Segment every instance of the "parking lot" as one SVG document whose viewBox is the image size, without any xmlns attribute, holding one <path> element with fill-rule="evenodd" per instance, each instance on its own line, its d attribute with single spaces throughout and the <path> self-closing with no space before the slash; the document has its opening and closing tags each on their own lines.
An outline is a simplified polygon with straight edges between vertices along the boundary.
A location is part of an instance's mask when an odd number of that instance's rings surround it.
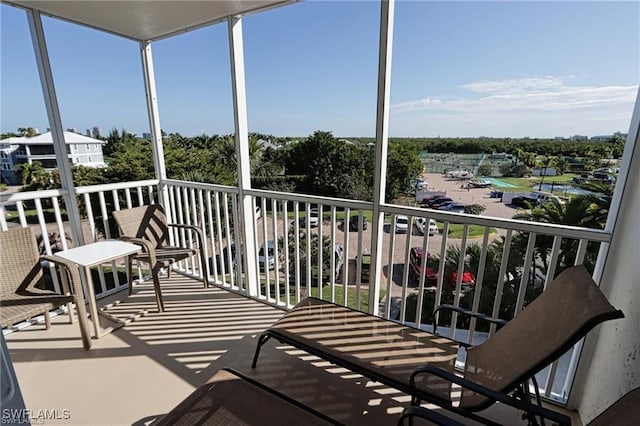
<svg viewBox="0 0 640 426">
<path fill-rule="evenodd" d="M 423 177 L 426 183 L 426 189 L 444 192 L 456 202 L 483 205 L 486 209 L 481 215 L 486 216 L 504 218 L 511 218 L 517 213 L 516 209 L 502 203 L 499 199 L 490 197 L 492 188 L 468 188 L 460 181 L 446 178 L 439 174 L 425 174 Z M 401 295 L 404 266 L 407 250 L 407 243 L 408 233 L 393 233 L 394 242 L 393 259 L 393 270 L 389 266 L 390 244 L 392 239 L 390 223 L 385 223 L 384 230 L 382 251 L 383 261 L 383 275 L 392 277 L 391 296 Z M 345 262 L 349 262 L 347 270 L 348 276 L 347 282 L 351 284 L 356 283 L 356 256 L 361 253 L 371 253 L 371 223 L 368 228 L 362 232 L 361 243 L 358 231 L 347 231 L 348 251 L 345 257 Z M 428 251 L 439 254 L 442 241 L 442 234 L 437 234 L 429 237 L 428 246 Z M 342 221 L 337 221 L 335 228 L 335 243 L 345 246 L 345 228 Z M 422 247 L 424 237 L 418 234 L 414 225 L 409 247 Z M 322 228 L 323 235 L 330 235 L 332 230 L 330 216 L 325 213 Z M 271 239 L 272 218 L 267 217 L 267 234 Z M 278 236 L 282 236 L 284 227 L 282 220 L 278 220 Z M 259 244 L 263 243 L 262 226 L 259 223 Z M 449 237 L 448 242 L 453 244 L 461 240 Z M 481 235 L 470 240 L 481 243 Z M 499 238 L 500 231 L 491 237 Z M 386 284 L 386 277 L 383 281 L 383 289 Z M 342 276 L 341 282 L 347 277 Z M 312 228 L 317 232 L 318 228 Z"/>
</svg>

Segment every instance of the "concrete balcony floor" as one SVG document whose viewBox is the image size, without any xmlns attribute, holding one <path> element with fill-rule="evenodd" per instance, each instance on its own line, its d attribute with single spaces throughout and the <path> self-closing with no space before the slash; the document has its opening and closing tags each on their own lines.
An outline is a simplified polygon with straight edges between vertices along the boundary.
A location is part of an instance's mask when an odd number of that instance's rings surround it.
<svg viewBox="0 0 640 426">
<path fill-rule="evenodd" d="M 157 314 L 151 285 L 146 283 L 137 286 L 133 296 L 127 297 L 126 291 L 101 300 L 100 305 L 110 305 L 108 312 L 123 318 L 147 311 L 126 326 L 94 341 L 91 351 L 83 351 L 77 324 L 69 324 L 67 315 L 55 316 L 51 330 L 45 330 L 43 325 L 34 325 L 8 335 L 7 342 L 26 405 L 31 410 L 68 410 L 70 419 L 48 420 L 46 424 L 107 425 L 136 425 L 149 424 L 166 413 L 222 367 L 232 367 L 346 424 L 395 425 L 400 412 L 410 402 L 407 395 L 374 382 L 291 347 L 272 340 L 263 347 L 257 369 L 250 369 L 258 334 L 284 314 L 281 310 L 218 288 L 202 289 L 202 283 L 175 273 L 170 280 L 163 279 L 165 313 Z M 521 424 L 520 413 L 503 406 L 496 405 L 488 410 L 492 418 L 502 424 Z M 247 400 L 247 408 L 251 410 L 251 401 Z"/>
</svg>

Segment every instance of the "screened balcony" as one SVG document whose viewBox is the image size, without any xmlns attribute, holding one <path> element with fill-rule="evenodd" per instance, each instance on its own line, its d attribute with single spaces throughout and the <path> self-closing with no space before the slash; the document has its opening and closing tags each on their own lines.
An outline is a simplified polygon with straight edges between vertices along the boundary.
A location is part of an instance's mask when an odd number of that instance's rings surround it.
<svg viewBox="0 0 640 426">
<path fill-rule="evenodd" d="M 54 88 L 45 51 L 37 50 L 49 117 L 51 121 L 63 189 L 1 196 L 0 227 L 34 226 L 44 233 L 58 232 L 57 248 L 44 238 L 45 252 L 117 236 L 110 211 L 161 202 L 174 222 L 201 226 L 207 235 L 207 266 L 193 260 L 181 262 L 167 287 L 167 312 L 157 315 L 144 268 L 139 269 L 134 297 L 127 298 L 119 262 L 97 270 L 96 290 L 102 307 L 129 323 L 125 327 L 95 342 L 91 351 L 83 353 L 76 327 L 57 324 L 47 333 L 38 326 L 18 325 L 19 331 L 7 335 L 10 352 L 28 407 L 70 409 L 69 423 L 143 423 L 163 414 L 221 367 L 236 367 L 348 424 L 391 424 L 409 398 L 289 347 L 269 347 L 264 369 L 252 372 L 249 367 L 256 335 L 302 298 L 322 288 L 321 297 L 393 320 L 427 327 L 429 320 L 422 299 L 433 298 L 434 305 L 447 298 L 456 305 L 466 296 L 478 310 L 483 287 L 495 291 L 492 316 L 500 315 L 504 286 L 511 284 L 514 298 L 510 314 L 515 315 L 524 307 L 528 291 L 541 291 L 552 280 L 559 263 L 588 264 L 613 305 L 624 311 L 630 324 L 638 314 L 632 306 L 638 295 L 637 257 L 639 192 L 638 185 L 638 100 L 628 136 L 622 169 L 606 230 L 600 230 L 431 211 L 383 203 L 388 124 L 389 38 L 393 30 L 393 2 L 382 2 L 374 200 L 369 202 L 251 189 L 248 167 L 246 103 L 243 82 L 241 14 L 277 5 L 281 2 L 231 2 L 205 22 L 227 21 L 230 37 L 238 161 L 238 187 L 231 187 L 168 179 L 165 171 L 151 56 L 151 40 L 204 25 L 200 11 L 176 20 L 171 10 L 153 9 L 159 27 L 155 33 L 137 34 L 148 29 L 93 11 L 81 17 L 77 11 L 41 2 L 8 2 L 27 9 L 37 47 L 46 43 L 39 23 L 41 12 L 140 40 L 157 179 L 152 180 L 75 188 L 69 169 Z M 577 346 L 538 376 L 544 397 L 574 411 L 585 422 L 597 415 L 609 401 L 637 385 L 632 364 L 611 372 L 640 342 L 631 325 L 605 325 L 592 338 Z M 410 274 L 410 250 L 415 246 L 446 259 L 449 245 L 458 246 L 458 257 L 448 265 L 439 262 L 437 284 L 431 286 L 423 276 L 414 281 Z M 416 236 L 412 226 L 407 236 L 390 232 L 398 215 L 436 220 L 444 226 L 443 237 Z M 452 317 L 449 333 L 477 344 L 495 331 L 472 323 L 460 327 Z M 320 250 L 314 260 L 302 235 L 322 234 L 330 248 L 341 244 L 345 255 L 341 260 Z M 504 237 L 498 279 L 485 275 L 488 253 L 497 237 Z M 275 241 L 276 268 L 261 270 L 258 252 L 266 241 Z M 366 214 L 372 216 L 371 231 L 347 232 L 345 218 Z M 541 240 L 547 243 L 546 276 L 536 274 L 537 245 Z M 471 293 L 458 278 L 450 283 L 450 267 L 461 277 L 471 267 L 477 281 Z M 208 267 L 212 287 L 204 291 L 194 279 Z M 510 424 L 520 414 L 497 408 L 496 418 Z M 313 230 L 307 219 L 311 208 L 318 208 L 321 219 Z M 454 224 L 463 226 L 461 238 L 449 238 L 446 229 Z M 190 233 L 175 233 L 171 238 L 189 245 L 194 240 Z M 469 238 L 470 226 L 482 227 L 482 239 Z M 365 253 L 372 254 L 369 270 L 365 273 L 360 258 Z M 513 268 L 522 271 L 514 281 L 508 272 Z M 37 211 L 36 219 L 27 219 L 26 209 Z M 612 340 L 621 343 L 615 351 L 606 343 Z M 479 256 L 473 260 L 469 254 L 473 245 Z M 604 374 L 608 392 L 601 389 Z"/>
</svg>

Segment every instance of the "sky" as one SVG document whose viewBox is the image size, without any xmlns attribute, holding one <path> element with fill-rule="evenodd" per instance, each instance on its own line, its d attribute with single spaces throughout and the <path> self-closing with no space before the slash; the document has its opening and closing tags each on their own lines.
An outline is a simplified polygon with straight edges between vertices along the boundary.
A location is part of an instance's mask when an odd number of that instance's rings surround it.
<svg viewBox="0 0 640 426">
<path fill-rule="evenodd" d="M 572 135 L 605 135 L 628 131 L 640 81 L 640 2 L 460 1 L 398 1 L 395 8 L 389 135 L 393 137 L 568 137 Z M 331 131 L 337 137 L 374 137 L 375 133 L 380 2 L 364 1 L 307 1 L 243 17 L 243 27 L 249 130 L 279 136 L 306 136 L 317 130 Z M 113 127 L 141 135 L 149 129 L 138 44 L 127 39 L 46 17 L 43 22 L 64 127 L 83 131 L 98 125 L 106 135 Z M 222 23 L 152 43 L 162 130 L 187 135 L 234 133 L 227 27 Z M 7 133 L 21 127 L 36 127 L 42 132 L 49 128 L 25 12 L 4 4 L 0 8 L 0 130 Z"/>
</svg>

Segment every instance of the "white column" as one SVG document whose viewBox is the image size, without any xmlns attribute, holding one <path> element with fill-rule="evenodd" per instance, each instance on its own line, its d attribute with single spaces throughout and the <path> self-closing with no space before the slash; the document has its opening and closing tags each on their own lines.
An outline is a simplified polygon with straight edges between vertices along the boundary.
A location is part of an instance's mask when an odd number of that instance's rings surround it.
<svg viewBox="0 0 640 426">
<path fill-rule="evenodd" d="M 640 264 L 640 180 L 640 93 L 639 89 L 623 158 L 623 163 L 617 183 L 607 224 L 607 229 L 613 228 L 612 238 L 605 258 L 600 260 L 595 275 L 601 274 L 600 288 L 613 306 L 623 311 L 625 318 L 604 323 L 586 337 L 569 398 L 569 407 L 579 411 L 583 424 L 590 422 L 601 412 L 624 394 L 640 385 L 640 274 L 637 269 Z"/>
<path fill-rule="evenodd" d="M 239 210 L 242 238 L 242 250 L 244 258 L 245 274 L 247 278 L 247 286 L 250 296 L 258 296 L 258 281 L 256 252 L 254 236 L 256 232 L 253 216 L 253 198 L 244 192 L 251 188 L 249 144 L 246 99 L 246 92 L 242 29 L 242 20 L 238 17 L 229 17 L 228 20 L 233 98 L 237 164 L 238 164 Z"/>
<path fill-rule="evenodd" d="M 140 41 L 140 47 L 143 70 L 143 77 L 145 85 L 145 89 L 151 136 L 151 141 L 155 173 L 156 177 L 159 181 L 159 190 L 161 202 L 165 208 L 168 219 L 171 221 L 169 203 L 169 196 L 167 187 L 165 181 L 167 177 L 165 164 L 158 104 L 152 54 L 151 41 Z"/>
<path fill-rule="evenodd" d="M 382 252 L 384 216 L 379 207 L 385 203 L 385 195 L 387 160 L 391 71 L 392 49 L 394 14 L 395 0 L 382 0 L 381 7 L 378 79 L 377 102 L 376 133 L 374 176 L 372 235 L 372 259 L 369 288 L 369 312 L 378 315 L 378 301 L 382 271 Z"/>
<path fill-rule="evenodd" d="M 71 167 L 68 156 L 57 98 L 44 34 L 40 12 L 32 9 L 26 9 L 27 16 L 44 98 L 49 123 L 61 182 L 62 189 L 67 191 L 65 198 L 65 204 L 71 228 L 74 245 L 79 246 L 85 244 Z M 31 153 L 27 146 L 27 153 Z"/>
</svg>

